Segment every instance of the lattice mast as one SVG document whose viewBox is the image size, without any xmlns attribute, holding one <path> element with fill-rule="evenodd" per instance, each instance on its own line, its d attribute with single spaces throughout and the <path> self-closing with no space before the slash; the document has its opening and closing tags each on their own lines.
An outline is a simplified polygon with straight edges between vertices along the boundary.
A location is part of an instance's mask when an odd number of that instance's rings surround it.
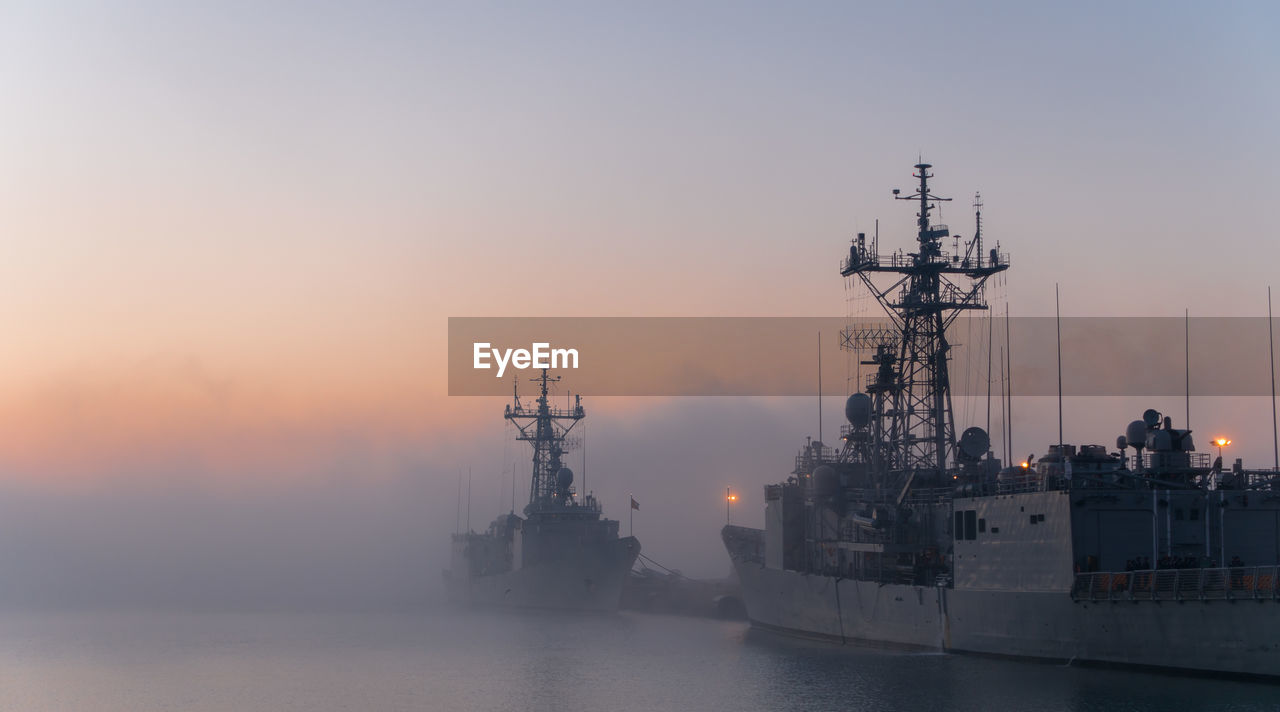
<svg viewBox="0 0 1280 712">
<path fill-rule="evenodd" d="M 540 394 L 532 408 L 525 406 L 517 392 L 513 392 L 514 404 L 506 407 L 504 417 L 515 424 L 519 432 L 516 439 L 530 443 L 533 447 L 530 497 L 524 513 L 556 505 L 563 505 L 572 501 L 571 478 L 561 478 L 560 473 L 563 466 L 562 459 L 567 448 L 566 435 L 585 415 L 579 396 L 575 395 L 572 408 L 556 408 L 551 406 L 549 398 L 549 384 L 560 381 L 560 377 L 549 377 L 547 369 L 543 369 L 540 376 L 530 380 L 540 385 Z"/>
<path fill-rule="evenodd" d="M 951 236 L 946 225 L 931 223 L 930 213 L 937 203 L 949 201 L 929 193 L 930 164 L 918 163 L 914 175 L 920 182 L 916 193 L 905 197 L 895 188 L 894 199 L 917 201 L 917 252 L 882 256 L 859 238 L 841 267 L 842 276 L 858 275 L 892 321 L 896 335 L 868 338 L 867 334 L 845 333 L 842 344 L 855 349 L 875 349 L 869 363 L 878 366 L 865 386 L 875 405 L 879 463 L 889 471 L 943 473 L 954 459 L 956 439 L 947 361 L 951 355 L 946 330 L 962 311 L 987 309 L 983 294 L 984 283 L 991 276 L 1008 268 L 1008 260 L 995 249 L 984 255 L 980 235 L 966 242 L 961 252 L 958 237 L 954 255 L 943 251 L 943 240 Z M 878 273 L 890 273 L 898 277 L 888 288 L 880 289 L 872 278 Z"/>
</svg>

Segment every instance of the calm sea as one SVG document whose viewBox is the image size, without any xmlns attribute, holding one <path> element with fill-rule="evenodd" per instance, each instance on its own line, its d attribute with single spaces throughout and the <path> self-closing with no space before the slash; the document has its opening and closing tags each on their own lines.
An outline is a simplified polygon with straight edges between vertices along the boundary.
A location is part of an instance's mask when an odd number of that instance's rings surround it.
<svg viewBox="0 0 1280 712">
<path fill-rule="evenodd" d="M 1109 712 L 1191 710 L 1280 710 L 1280 686 L 937 655 L 896 654 L 798 642 L 750 632 L 744 623 L 626 613 L 614 616 L 486 614 L 439 608 L 406 613 L 347 613 L 179 614 L 175 613 L 9 614 L 0 617 L 0 711 L 116 710 L 138 712 L 157 710 L 483 710 L 487 711 L 816 710 L 974 710 L 1048 710 Z"/>
</svg>

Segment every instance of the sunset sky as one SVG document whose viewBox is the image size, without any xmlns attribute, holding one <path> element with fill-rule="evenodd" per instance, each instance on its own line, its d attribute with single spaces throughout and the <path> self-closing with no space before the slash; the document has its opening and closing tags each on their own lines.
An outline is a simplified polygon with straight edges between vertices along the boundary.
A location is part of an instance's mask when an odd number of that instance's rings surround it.
<svg viewBox="0 0 1280 712">
<path fill-rule="evenodd" d="M 837 264 L 853 234 L 880 226 L 883 247 L 908 246 L 914 214 L 888 191 L 911 188 L 910 168 L 921 156 L 936 167 L 935 193 L 953 198 L 941 220 L 970 235 L 972 193 L 982 191 L 986 234 L 1014 258 L 1006 292 L 1015 316 L 1052 315 L 1054 282 L 1061 282 L 1064 315 L 1093 316 L 1263 316 L 1280 255 L 1272 206 L 1280 189 L 1280 53 L 1273 38 L 1280 16 L 1275 3 L 661 3 L 212 3 L 10 3 L 0 10 L 0 312 L 0 482 L 15 493 L 6 506 L 62 518 L 104 502 L 103 528 L 130 518 L 141 539 L 201 542 L 204 530 L 177 534 L 150 499 L 160 487 L 178 502 L 244 509 L 269 550 L 288 556 L 356 530 L 351 558 L 393 540 L 435 586 L 434 559 L 454 521 L 458 470 L 470 466 L 488 489 L 473 519 L 488 522 L 512 466 L 524 483 L 526 454 L 503 442 L 502 399 L 446 396 L 446 319 L 451 316 L 840 316 L 845 304 Z M 672 522 L 646 549 L 693 571 L 726 569 L 716 535 L 725 483 L 744 488 L 743 517 L 758 517 L 759 484 L 780 478 L 812 423 L 809 401 L 600 399 L 590 406 L 591 468 L 610 515 L 625 519 L 626 495 L 644 492 L 648 526 Z M 1200 412 L 1242 432 L 1236 455 L 1270 465 L 1269 401 L 1205 402 Z M 1069 404 L 1081 441 L 1111 442 L 1139 404 Z M 1051 439 L 1052 417 L 1028 399 L 1023 440 L 1035 452 Z M 279 509 L 292 512 L 294 535 L 276 537 Z"/>
</svg>

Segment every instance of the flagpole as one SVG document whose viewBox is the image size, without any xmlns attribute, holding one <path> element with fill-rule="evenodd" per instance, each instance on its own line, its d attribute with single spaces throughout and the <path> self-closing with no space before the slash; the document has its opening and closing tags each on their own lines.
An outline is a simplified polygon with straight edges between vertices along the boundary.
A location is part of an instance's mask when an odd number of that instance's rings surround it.
<svg viewBox="0 0 1280 712">
<path fill-rule="evenodd" d="M 634 536 L 634 512 L 635 508 L 634 504 L 635 502 L 633 494 L 629 494 L 629 504 L 628 508 L 629 514 L 629 536 Z"/>
</svg>

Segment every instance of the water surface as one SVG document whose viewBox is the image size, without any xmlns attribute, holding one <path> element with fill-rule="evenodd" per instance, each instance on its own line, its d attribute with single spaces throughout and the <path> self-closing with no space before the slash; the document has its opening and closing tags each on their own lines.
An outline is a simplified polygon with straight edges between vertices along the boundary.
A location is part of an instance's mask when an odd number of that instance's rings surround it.
<svg viewBox="0 0 1280 712">
<path fill-rule="evenodd" d="M 463 611 L 443 607 L 396 613 L 9 613 L 0 618 L 0 710 L 114 710 L 144 712 L 155 710 L 483 710 L 487 711 L 796 710 L 892 710 L 1165 712 L 1190 709 L 1246 711 L 1280 709 L 1280 686 L 942 655 L 890 653 L 799 641 L 749 631 L 745 623 L 627 613 L 611 616 L 528 615 Z"/>
</svg>

